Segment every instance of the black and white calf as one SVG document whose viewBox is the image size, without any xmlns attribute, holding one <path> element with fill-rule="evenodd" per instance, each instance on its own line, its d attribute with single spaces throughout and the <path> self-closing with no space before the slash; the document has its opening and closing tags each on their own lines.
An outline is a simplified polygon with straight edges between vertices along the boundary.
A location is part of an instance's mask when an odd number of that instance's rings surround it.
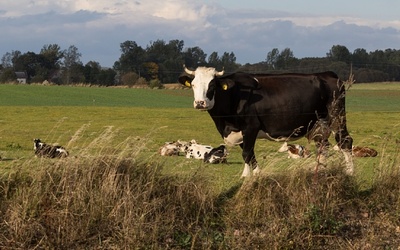
<svg viewBox="0 0 400 250">
<path fill-rule="evenodd" d="M 40 139 L 34 139 L 34 146 L 35 156 L 40 157 L 56 158 L 60 158 L 67 157 L 69 154 L 65 148 L 61 146 L 54 146 L 43 143 Z"/>
<path fill-rule="evenodd" d="M 218 146 L 220 147 L 214 148 L 209 152 L 208 153 L 206 152 L 204 156 L 204 162 L 216 164 L 217 163 L 227 163 L 227 150 L 225 146 L 223 145 Z"/>
<path fill-rule="evenodd" d="M 204 159 L 206 153 L 209 153 L 213 148 L 212 146 L 199 144 L 195 143 L 190 143 L 190 144 L 186 149 L 186 158 L 203 159 Z"/>
<path fill-rule="evenodd" d="M 172 142 L 165 142 L 165 144 L 159 148 L 159 151 L 158 151 L 161 156 L 179 156 L 181 152 L 182 153 L 184 154 L 186 153 L 186 149 L 193 143 L 196 143 L 195 139 L 190 142 L 183 141 L 179 140 L 176 141 Z"/>
<path fill-rule="evenodd" d="M 214 148 L 209 145 L 202 145 L 192 141 L 189 146 L 186 147 L 186 158 L 203 159 L 204 162 L 209 163 L 226 163 L 227 151 L 225 146 L 223 145 L 218 146 L 220 147 Z"/>
</svg>

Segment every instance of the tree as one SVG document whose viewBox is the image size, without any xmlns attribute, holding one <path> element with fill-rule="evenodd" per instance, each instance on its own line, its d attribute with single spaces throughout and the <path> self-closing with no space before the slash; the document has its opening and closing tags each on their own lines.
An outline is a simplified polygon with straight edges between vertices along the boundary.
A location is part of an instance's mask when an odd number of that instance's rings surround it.
<svg viewBox="0 0 400 250">
<path fill-rule="evenodd" d="M 144 63 L 142 67 L 143 67 L 143 71 L 141 76 L 149 80 L 158 79 L 159 69 L 159 65 L 153 62 L 147 62 L 145 63 Z"/>
<path fill-rule="evenodd" d="M 136 72 L 140 74 L 140 69 L 141 65 L 145 62 L 145 51 L 142 47 L 138 46 L 136 42 L 128 40 L 120 44 L 121 55 L 118 61 L 114 63 L 114 67 L 113 68 L 118 71 L 122 74 L 129 72 Z"/>
<path fill-rule="evenodd" d="M 68 49 L 63 52 L 64 56 L 63 65 L 64 72 L 63 73 L 64 83 L 68 84 L 72 83 L 83 82 L 84 80 L 82 63 L 80 59 L 81 55 L 81 53 L 79 53 L 78 48 L 73 45 L 71 45 Z"/>
<path fill-rule="evenodd" d="M 59 45 L 55 44 L 51 44 L 47 45 L 44 45 L 39 54 L 43 57 L 43 61 L 41 66 L 42 68 L 43 76 L 46 80 L 51 81 L 55 78 L 58 73 L 60 69 L 61 63 L 61 59 L 62 59 L 64 55 Z"/>
<path fill-rule="evenodd" d="M 351 55 L 349 50 L 345 46 L 341 45 L 334 45 L 331 49 L 327 54 L 327 57 L 334 61 L 341 61 L 346 63 L 350 63 L 351 61 Z"/>
<path fill-rule="evenodd" d="M 366 50 L 361 48 L 356 48 L 358 49 L 355 49 L 352 55 L 352 60 L 353 66 L 358 67 L 368 66 L 367 67 L 369 66 L 367 65 L 369 61 L 369 56 Z"/>
<path fill-rule="evenodd" d="M 176 69 L 181 68 L 184 61 L 182 52 L 184 44 L 183 40 L 179 40 L 171 40 L 167 43 L 163 40 L 158 40 L 150 44 L 146 49 L 146 55 L 147 63 L 156 63 L 158 66 L 158 79 L 164 82 L 175 82 L 178 77 L 180 72 L 177 72 Z M 152 79 L 147 78 L 148 81 Z"/>
<path fill-rule="evenodd" d="M 293 52 L 288 48 L 286 48 L 277 56 L 275 64 L 276 64 L 277 68 L 282 69 L 288 69 L 288 68 L 293 66 L 294 67 L 297 59 L 294 57 Z"/>
<path fill-rule="evenodd" d="M 33 79 L 40 70 L 43 59 L 42 57 L 33 52 L 26 52 L 28 53 L 23 54 L 17 58 L 14 64 L 14 70 L 17 71 L 23 71 L 27 73 L 28 81 L 29 82 Z"/>
<path fill-rule="evenodd" d="M 8 53 L 4 54 L 1 60 L 2 66 L 4 68 L 9 68 L 14 67 L 14 65 L 19 56 L 21 56 L 22 52 L 18 50 L 14 51 L 14 50 L 10 53 L 11 52 L 6 52 Z"/>
<path fill-rule="evenodd" d="M 3 83 L 15 82 L 17 79 L 15 72 L 12 68 L 6 68 L 2 70 L 0 76 L 0 82 Z"/>
<path fill-rule="evenodd" d="M 276 69 L 277 67 L 277 63 L 279 55 L 279 51 L 278 48 L 275 48 L 268 52 L 267 56 L 266 61 L 268 68 L 272 69 Z"/>
<path fill-rule="evenodd" d="M 109 68 L 107 69 L 101 69 L 101 70 L 98 77 L 98 81 L 100 85 L 111 86 L 115 85 L 116 83 L 115 78 L 117 74 L 113 69 Z"/>
<path fill-rule="evenodd" d="M 83 73 L 85 78 L 85 83 L 98 84 L 100 84 L 99 77 L 101 71 L 101 67 L 99 63 L 94 61 L 89 61 L 84 67 L 84 69 Z"/>
<path fill-rule="evenodd" d="M 194 68 L 200 65 L 204 65 L 206 62 L 207 53 L 206 55 L 203 50 L 199 47 L 191 47 L 193 48 L 188 48 L 184 51 L 183 56 L 184 62 L 186 66 Z"/>
<path fill-rule="evenodd" d="M 213 52 L 209 55 L 208 59 L 208 62 L 209 66 L 215 67 L 216 68 L 220 66 L 221 61 L 218 55 L 218 52 Z"/>
<path fill-rule="evenodd" d="M 236 57 L 234 53 L 232 52 L 230 53 L 226 52 L 225 51 L 220 60 L 222 62 L 220 63 L 226 72 L 233 72 L 237 70 L 238 69 L 238 65 L 236 63 Z"/>
</svg>

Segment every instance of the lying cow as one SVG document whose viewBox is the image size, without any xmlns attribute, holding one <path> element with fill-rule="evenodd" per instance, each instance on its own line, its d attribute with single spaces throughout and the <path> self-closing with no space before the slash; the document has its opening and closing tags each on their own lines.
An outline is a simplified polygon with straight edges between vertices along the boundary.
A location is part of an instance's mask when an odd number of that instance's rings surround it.
<svg viewBox="0 0 400 250">
<path fill-rule="evenodd" d="M 180 150 L 175 142 L 167 142 L 162 146 L 160 147 L 158 151 L 161 156 L 175 156 L 179 155 Z"/>
<path fill-rule="evenodd" d="M 192 140 L 189 145 L 186 149 L 186 158 L 203 159 L 204 162 L 209 163 L 226 163 L 227 151 L 225 146 L 221 145 L 216 148 L 211 147 L 213 146 L 207 145 L 197 144 L 196 142 Z"/>
<path fill-rule="evenodd" d="M 214 148 L 209 152 L 208 153 L 206 152 L 204 156 L 204 162 L 209 163 L 215 164 L 216 163 L 227 163 L 227 159 L 226 161 L 227 155 L 227 150 L 225 146 L 223 145 L 218 146 L 220 147 Z"/>
<path fill-rule="evenodd" d="M 61 146 L 54 146 L 43 143 L 40 139 L 34 139 L 34 146 L 35 156 L 38 157 L 56 158 L 60 158 L 67 157 L 69 154 L 65 148 Z"/>
<path fill-rule="evenodd" d="M 206 153 L 209 153 L 213 148 L 212 146 L 199 144 L 195 143 L 191 143 L 186 149 L 186 158 L 203 159 L 204 159 Z"/>
<path fill-rule="evenodd" d="M 278 151 L 279 152 L 288 152 L 288 158 L 298 159 L 299 158 L 307 158 L 310 156 L 310 152 L 304 146 L 297 144 L 289 144 L 286 142 L 284 142 L 284 143 Z"/>
<path fill-rule="evenodd" d="M 376 150 L 368 147 L 365 147 L 353 146 L 352 151 L 352 155 L 355 157 L 376 157 L 378 154 Z"/>
<path fill-rule="evenodd" d="M 378 152 L 374 149 L 367 147 L 356 146 L 352 146 L 352 156 L 357 157 L 376 157 L 378 154 Z M 335 150 L 339 150 L 337 145 L 336 145 L 332 148 Z"/>
<path fill-rule="evenodd" d="M 179 156 L 180 154 L 181 153 L 185 154 L 187 149 L 191 144 L 196 143 L 195 139 L 189 142 L 178 140 L 177 141 L 171 142 L 166 142 L 164 145 L 160 147 L 158 151 L 161 156 Z"/>
</svg>

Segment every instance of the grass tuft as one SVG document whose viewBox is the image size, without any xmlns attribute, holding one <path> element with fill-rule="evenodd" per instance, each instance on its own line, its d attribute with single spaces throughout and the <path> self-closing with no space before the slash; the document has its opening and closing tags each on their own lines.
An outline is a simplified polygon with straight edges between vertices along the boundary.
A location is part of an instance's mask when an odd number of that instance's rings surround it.
<svg viewBox="0 0 400 250">
<path fill-rule="evenodd" d="M 382 153 L 380 164 L 376 169 L 372 183 L 368 188 L 360 185 L 358 178 L 344 175 L 342 164 L 337 163 L 316 172 L 293 161 L 286 171 L 271 171 L 233 184 L 222 192 L 210 171 L 204 171 L 217 166 L 187 161 L 181 167 L 192 170 L 176 173 L 163 170 L 168 162 L 161 161 L 159 157 L 150 157 L 140 154 L 151 140 L 147 138 L 130 137 L 119 143 L 114 142 L 118 130 L 108 126 L 100 135 L 71 157 L 60 159 L 50 159 L 34 158 L 22 161 L 12 170 L 0 177 L 0 249 L 7 249 L 178 249 L 388 249 L 397 247 L 400 243 L 399 215 L 400 207 L 400 180 L 398 148 L 389 154 Z M 72 146 L 80 139 L 85 127 L 78 130 L 68 144 Z"/>
</svg>

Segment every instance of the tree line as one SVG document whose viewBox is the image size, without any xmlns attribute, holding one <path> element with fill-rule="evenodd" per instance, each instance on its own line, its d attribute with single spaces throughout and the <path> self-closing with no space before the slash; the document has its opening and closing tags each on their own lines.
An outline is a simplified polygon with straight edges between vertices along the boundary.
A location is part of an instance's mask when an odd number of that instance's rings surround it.
<svg viewBox="0 0 400 250">
<path fill-rule="evenodd" d="M 29 52 L 23 53 L 17 50 L 5 53 L 1 59 L 0 72 L 0 82 L 4 83 L 16 81 L 16 72 L 25 72 L 28 83 L 41 83 L 45 81 L 56 84 L 75 84 L 80 83 L 109 86 L 114 85 L 133 85 L 138 84 L 161 88 L 163 83 L 174 83 L 182 72 L 182 65 L 193 68 L 200 66 L 211 66 L 229 73 L 237 71 L 242 71 L 252 73 L 280 73 L 287 72 L 308 73 L 331 70 L 336 72 L 341 78 L 346 79 L 351 71 L 354 75 L 357 82 L 400 81 L 400 50 L 393 49 L 379 50 L 368 52 L 364 49 L 360 48 L 350 52 L 344 45 L 335 45 L 327 52 L 325 57 L 301 58 L 296 58 L 291 48 L 286 48 L 281 51 L 275 48 L 268 52 L 264 61 L 252 64 L 248 63 L 242 65 L 236 62 L 235 52 L 225 52 L 221 55 L 213 51 L 209 56 L 199 47 L 184 47 L 184 40 L 172 40 L 168 42 L 161 40 L 151 42 L 144 48 L 140 46 L 134 41 L 128 40 L 120 44 L 120 57 L 114 64 L 112 68 L 103 68 L 98 62 L 90 61 L 83 65 L 78 48 L 73 45 L 63 51 L 58 44 L 44 45 L 39 53 Z"/>
</svg>

